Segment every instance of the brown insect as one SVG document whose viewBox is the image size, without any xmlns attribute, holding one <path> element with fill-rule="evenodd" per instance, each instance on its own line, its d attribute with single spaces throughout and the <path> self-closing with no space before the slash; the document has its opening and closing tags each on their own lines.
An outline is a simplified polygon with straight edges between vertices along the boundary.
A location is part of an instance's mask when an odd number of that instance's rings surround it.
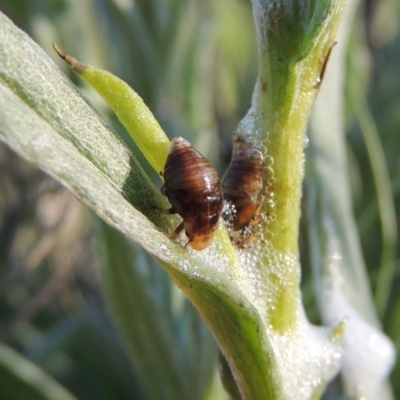
<svg viewBox="0 0 400 400">
<path fill-rule="evenodd" d="M 202 250 L 210 245 L 218 226 L 219 218 L 222 212 L 223 204 L 223 196 L 221 184 L 215 169 L 208 160 L 192 147 L 188 141 L 180 137 L 172 140 L 168 157 L 164 169 L 164 176 L 165 182 L 161 189 L 161 193 L 166 196 L 172 205 L 170 209 L 160 211 L 169 214 L 178 214 L 184 219 L 172 233 L 172 238 L 176 238 L 184 228 L 188 240 L 188 244 L 196 250 Z"/>
<path fill-rule="evenodd" d="M 262 202 L 263 176 L 264 163 L 262 153 L 244 140 L 240 135 L 236 134 L 233 153 L 231 162 L 223 178 L 223 189 L 224 197 L 233 212 L 227 213 L 226 218 L 232 225 L 234 231 L 240 230 L 256 221 Z"/>
</svg>

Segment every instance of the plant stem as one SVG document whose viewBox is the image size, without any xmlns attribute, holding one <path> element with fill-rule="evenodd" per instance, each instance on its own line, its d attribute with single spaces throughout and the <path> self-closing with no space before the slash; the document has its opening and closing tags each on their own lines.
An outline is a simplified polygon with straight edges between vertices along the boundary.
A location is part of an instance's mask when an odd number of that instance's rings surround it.
<svg viewBox="0 0 400 400">
<path fill-rule="evenodd" d="M 273 258 L 268 250 L 262 260 L 264 267 L 271 271 L 269 283 L 275 294 L 273 307 L 268 310 L 271 327 L 282 333 L 294 327 L 297 324 L 300 270 L 298 260 L 298 234 L 304 165 L 305 129 L 310 112 L 317 93 L 330 51 L 335 41 L 335 35 L 344 2 L 328 3 L 324 5 L 315 5 L 305 1 L 298 4 L 273 3 L 266 0 L 253 0 L 254 13 L 257 29 L 260 62 L 258 79 L 253 97 L 252 107 L 245 119 L 247 124 L 253 127 L 252 135 L 259 139 L 266 158 L 266 201 L 264 207 L 266 218 L 262 225 L 275 256 Z M 281 271 L 274 273 L 274 267 L 278 257 Z"/>
</svg>

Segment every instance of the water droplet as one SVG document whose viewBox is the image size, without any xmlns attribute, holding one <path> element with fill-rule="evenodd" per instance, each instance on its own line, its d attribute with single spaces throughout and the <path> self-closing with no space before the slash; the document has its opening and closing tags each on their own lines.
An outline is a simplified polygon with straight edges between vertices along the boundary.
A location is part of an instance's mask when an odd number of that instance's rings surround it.
<svg viewBox="0 0 400 400">
<path fill-rule="evenodd" d="M 272 156 L 269 155 L 265 155 L 264 158 L 264 164 L 267 169 L 271 168 L 271 170 L 274 163 L 274 160 Z"/>
</svg>

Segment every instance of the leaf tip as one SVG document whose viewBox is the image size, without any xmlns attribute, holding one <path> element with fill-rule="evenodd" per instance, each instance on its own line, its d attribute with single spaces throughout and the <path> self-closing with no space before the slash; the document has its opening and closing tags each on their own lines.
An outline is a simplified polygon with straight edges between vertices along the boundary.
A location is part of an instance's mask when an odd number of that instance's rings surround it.
<svg viewBox="0 0 400 400">
<path fill-rule="evenodd" d="M 71 56 L 64 54 L 61 50 L 57 45 L 56 43 L 53 43 L 53 48 L 60 58 L 67 62 L 68 64 L 72 69 L 72 70 L 78 74 L 82 73 L 87 67 L 87 65 L 80 62 L 75 58 Z"/>
</svg>

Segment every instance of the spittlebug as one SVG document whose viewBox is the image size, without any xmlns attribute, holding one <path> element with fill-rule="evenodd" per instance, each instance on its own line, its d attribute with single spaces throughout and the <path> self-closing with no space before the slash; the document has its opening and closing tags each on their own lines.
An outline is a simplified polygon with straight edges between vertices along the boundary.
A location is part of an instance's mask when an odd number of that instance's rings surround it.
<svg viewBox="0 0 400 400">
<path fill-rule="evenodd" d="M 227 214 L 226 218 L 231 225 L 233 231 L 237 231 L 249 225 L 256 220 L 262 201 L 263 177 L 264 163 L 262 153 L 244 140 L 239 134 L 234 134 L 234 150 L 230 164 L 223 178 L 222 182 L 224 197 L 228 205 L 231 212 Z"/>
<path fill-rule="evenodd" d="M 161 193 L 167 197 L 173 207 L 162 211 L 168 214 L 179 214 L 183 220 L 173 232 L 172 238 L 176 238 L 183 229 L 189 240 L 186 245 L 190 245 L 193 249 L 202 250 L 210 245 L 218 227 L 219 218 L 222 212 L 223 204 L 223 198 L 222 187 L 217 172 L 207 159 L 194 149 L 188 141 L 180 137 L 172 140 L 163 174 L 165 182 L 161 189 Z"/>
</svg>

